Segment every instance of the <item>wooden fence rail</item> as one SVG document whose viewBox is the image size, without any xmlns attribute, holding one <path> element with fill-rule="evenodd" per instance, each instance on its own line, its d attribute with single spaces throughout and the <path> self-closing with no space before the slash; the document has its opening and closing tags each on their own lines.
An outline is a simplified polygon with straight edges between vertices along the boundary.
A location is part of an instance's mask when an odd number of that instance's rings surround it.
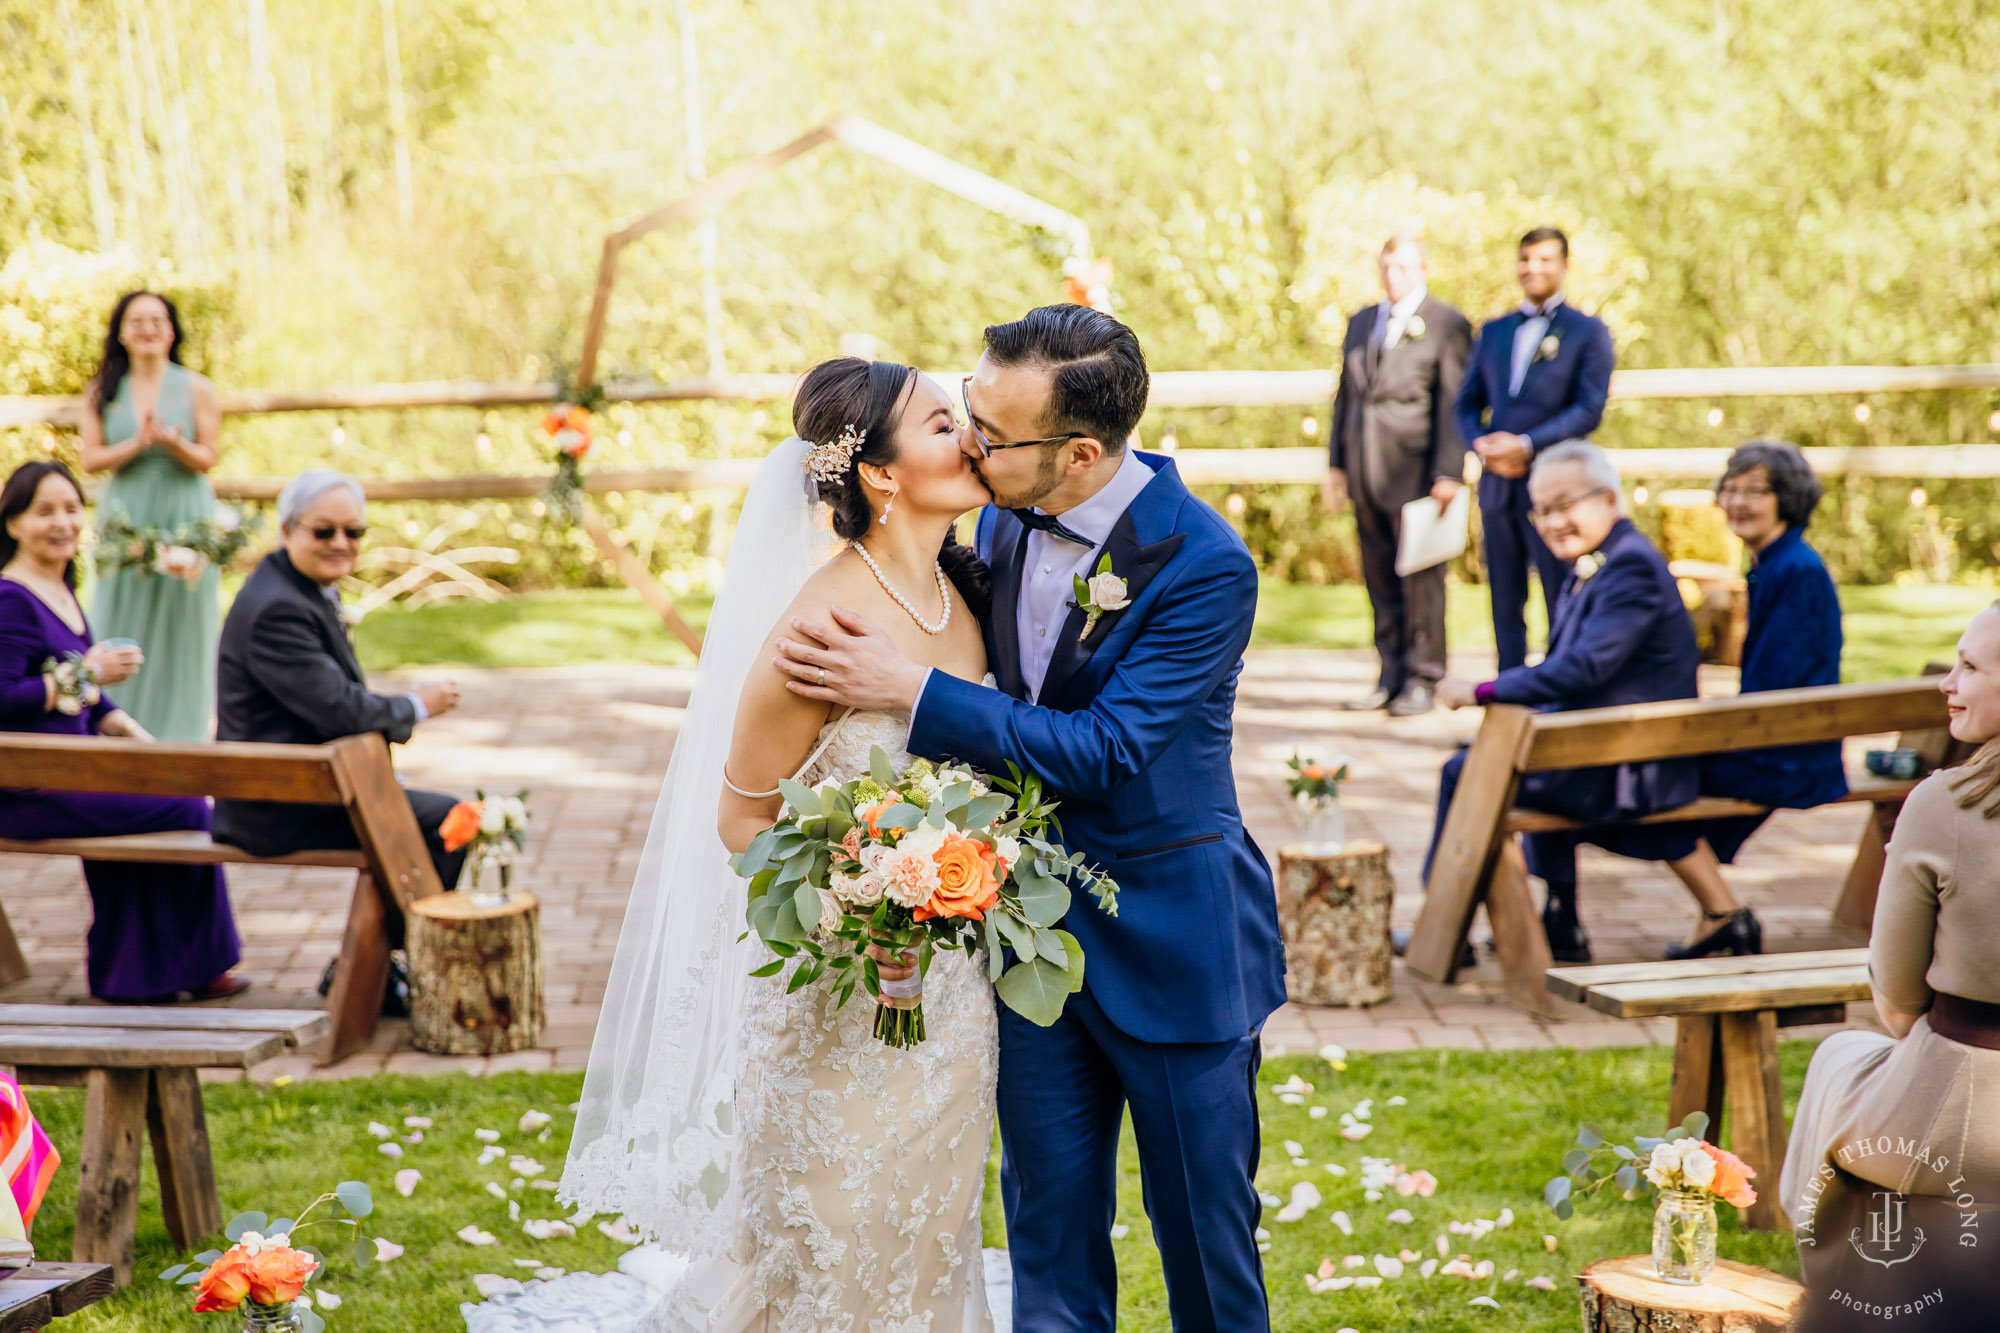
<svg viewBox="0 0 2000 1333">
<path fill-rule="evenodd" d="M 1753 396 L 1855 396 L 1884 393 L 2000 388 L 2000 363 L 1955 366 L 1737 367 L 1615 371 L 1610 392 L 1614 399 L 1700 399 Z M 553 381 L 502 384 L 467 381 L 438 381 L 287 391 L 233 391 L 222 394 L 223 411 L 229 415 L 435 407 L 519 407 L 554 402 L 560 387 Z M 1152 377 L 1151 408 L 1323 406 L 1331 401 L 1335 381 L 1331 370 L 1277 371 L 1226 370 L 1159 372 Z M 662 383 L 611 381 L 604 386 L 609 399 L 634 402 L 690 401 L 779 402 L 789 398 L 798 380 L 795 374 L 736 374 L 686 377 Z M 44 424 L 73 427 L 81 417 L 82 398 L 71 396 L 0 396 L 0 429 Z M 940 381 L 954 384 L 963 372 L 940 373 Z"/>
</svg>

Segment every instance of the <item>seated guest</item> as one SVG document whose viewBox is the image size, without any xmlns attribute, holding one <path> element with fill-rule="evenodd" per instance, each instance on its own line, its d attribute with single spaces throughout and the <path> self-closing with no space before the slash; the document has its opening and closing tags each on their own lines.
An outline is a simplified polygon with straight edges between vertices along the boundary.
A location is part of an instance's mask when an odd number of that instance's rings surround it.
<svg viewBox="0 0 2000 1333">
<path fill-rule="evenodd" d="M 1538 665 L 1514 667 L 1479 685 L 1448 676 L 1439 686 L 1438 700 L 1451 708 L 1498 703 L 1526 705 L 1548 713 L 1696 697 L 1698 653 L 1692 626 L 1664 558 L 1624 515 L 1621 481 L 1607 454 L 1588 442 L 1570 439 L 1538 452 L 1529 480 L 1530 519 L 1556 558 L 1573 565 L 1559 592 L 1551 623 L 1549 652 Z M 1714 855 L 1691 826 L 1641 826 L 1625 822 L 1691 802 L 1698 793 L 1699 760 L 1686 758 L 1524 774 L 1517 800 L 1520 805 L 1585 821 L 1592 827 L 1525 835 L 1528 869 L 1547 884 L 1543 923 L 1557 962 L 1589 962 L 1589 944 L 1577 914 L 1575 853 L 1578 842 L 1589 842 L 1626 856 L 1667 862 L 1706 910 L 1735 912 L 1739 907 L 1722 878 Z M 1465 759 L 1461 751 L 1443 767 L 1432 852 L 1436 846 Z M 1749 940 L 1740 952 L 1757 952 L 1762 940 Z"/>
<path fill-rule="evenodd" d="M 363 489 L 355 480 L 328 469 L 313 469 L 288 482 L 277 501 L 282 545 L 260 563 L 236 596 L 220 634 L 217 740 L 316 744 L 375 730 L 392 743 L 407 742 L 418 724 L 455 706 L 459 689 L 452 683 L 429 684 L 407 694 L 383 695 L 368 691 L 338 603 L 338 580 L 352 571 L 365 533 Z M 359 845 L 349 817 L 342 807 L 239 800 L 216 801 L 214 837 L 261 856 Z M 455 797 L 409 789 L 406 793 L 443 887 L 454 888 L 466 852 L 446 850 L 438 830 Z"/>
<path fill-rule="evenodd" d="M 96 645 L 75 593 L 75 559 L 85 522 L 84 498 L 73 476 L 57 462 L 31 462 L 17 469 L 0 490 L 0 730 L 57 735 L 99 735 L 149 741 L 153 738 L 99 689 L 64 690 L 53 667 L 77 655 L 105 686 L 130 680 L 144 661 L 138 648 Z M 83 870 L 94 910 L 87 938 L 87 978 L 91 995 L 116 1003 L 172 1003 L 185 991 L 200 1000 L 240 994 L 250 983 L 231 974 L 242 952 L 220 866 L 83 861 Z M 23 840 L 92 837 L 209 829 L 211 812 L 205 799 L 0 788 L 0 837 Z"/>
<path fill-rule="evenodd" d="M 1780 1202 L 1794 1220 L 1805 1216 L 1831 1166 L 1891 1191 L 1916 1195 L 1969 1194 L 1984 1205 L 2000 1197 L 2000 603 L 1977 614 L 1959 639 L 1955 668 L 1942 678 L 1952 738 L 1982 747 L 1964 765 L 1932 774 L 1911 791 L 1889 844 L 1873 920 L 1868 960 L 1875 1010 L 1890 1035 L 1861 1031 L 1836 1032 L 1816 1049 L 1805 1077 L 1780 1184 Z M 1868 1139 L 1865 1153 L 1847 1146 Z"/>
<path fill-rule="evenodd" d="M 1741 655 L 1740 689 L 1743 693 L 1839 684 L 1843 639 L 1841 609 L 1833 583 L 1819 555 L 1804 541 L 1804 532 L 1823 490 L 1801 452 L 1789 443 L 1755 439 L 1732 452 L 1715 494 L 1732 531 L 1750 550 L 1752 563 L 1748 573 L 1748 624 Z M 1775 807 L 1808 808 L 1837 800 L 1848 791 L 1840 740 L 1716 754 L 1702 758 L 1702 794 L 1735 798 Z M 1721 862 L 1727 864 L 1769 815 L 1754 815 L 1710 821 L 1704 834 Z M 1736 917 L 1706 917 L 1696 943 L 1671 956 L 1697 956 L 1718 950 L 1705 946 L 1745 927 L 1748 908 Z"/>
</svg>

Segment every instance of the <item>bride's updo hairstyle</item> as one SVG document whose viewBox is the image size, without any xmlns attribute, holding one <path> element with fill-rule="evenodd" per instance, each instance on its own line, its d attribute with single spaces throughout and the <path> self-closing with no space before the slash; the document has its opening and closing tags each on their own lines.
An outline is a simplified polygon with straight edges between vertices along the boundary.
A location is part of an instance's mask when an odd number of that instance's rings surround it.
<svg viewBox="0 0 2000 1333">
<path fill-rule="evenodd" d="M 815 480 L 817 498 L 828 506 L 835 535 L 849 542 L 860 542 L 875 521 L 866 487 L 857 470 L 862 463 L 885 467 L 897 457 L 893 438 L 896 424 L 919 373 L 913 366 L 843 356 L 818 363 L 802 378 L 793 406 L 793 430 L 802 439 L 817 445 L 837 440 L 851 427 L 861 438 L 840 475 Z M 985 562 L 948 532 L 938 562 L 976 614 L 984 619 L 990 608 L 990 582 Z"/>
</svg>

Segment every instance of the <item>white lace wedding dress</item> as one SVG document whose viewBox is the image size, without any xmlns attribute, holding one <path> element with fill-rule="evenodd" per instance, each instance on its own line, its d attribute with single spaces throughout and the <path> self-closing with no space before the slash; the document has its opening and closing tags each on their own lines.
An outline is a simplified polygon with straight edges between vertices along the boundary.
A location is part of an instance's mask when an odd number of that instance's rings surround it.
<svg viewBox="0 0 2000 1333">
<path fill-rule="evenodd" d="M 639 1333 L 984 1333 L 991 1328 L 981 1244 L 981 1200 L 992 1140 L 998 1049 L 994 995 L 984 958 L 951 951 L 936 954 L 923 984 L 927 1040 L 908 1050 L 892 1050 L 872 1034 L 876 1007 L 864 993 L 836 1010 L 824 979 L 787 994 L 792 969 L 750 983 L 734 1102 L 742 1208 L 730 1253 L 672 1269 L 664 1297 L 646 1296 L 646 1313 L 631 1314 L 634 1282 L 588 1273 L 525 1286 L 464 1310 L 472 1333 L 608 1333 L 629 1328 Z M 871 747 L 881 745 L 898 771 L 909 762 L 906 714 L 859 711 L 829 723 L 799 779 L 809 784 L 846 780 L 868 772 Z M 592 1305 L 606 1317 L 592 1323 Z"/>
</svg>

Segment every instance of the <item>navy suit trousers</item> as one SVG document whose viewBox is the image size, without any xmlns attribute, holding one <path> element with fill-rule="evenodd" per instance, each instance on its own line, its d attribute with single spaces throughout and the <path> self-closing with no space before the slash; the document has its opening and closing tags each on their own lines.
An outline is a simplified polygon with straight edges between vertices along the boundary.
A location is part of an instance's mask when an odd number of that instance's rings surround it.
<svg viewBox="0 0 2000 1333">
<path fill-rule="evenodd" d="M 1257 1034 L 1211 1043 L 1158 1043 L 1135 1040 L 1110 1023 L 1087 990 L 1071 996 L 1060 1019 L 1042 1029 L 1002 1006 L 997 1110 L 1003 1142 L 1002 1184 L 1014 1281 L 1013 1327 L 1020 1333 L 1113 1333 L 1117 1322 L 1117 1276 L 1110 1231 L 1116 1212 L 1117 1158 L 1121 1117 L 1129 1106 L 1139 1154 L 1144 1204 L 1161 1257 L 1174 1333 L 1267 1333 L 1269 1317 L 1261 1264 L 1253 1239 L 1262 1211 L 1254 1185 L 1260 1139 L 1254 1081 L 1261 1057 Z"/>
<path fill-rule="evenodd" d="M 1482 503 L 1481 511 L 1485 573 L 1489 586 L 1499 670 L 1503 671 L 1525 664 L 1528 645 L 1525 616 L 1531 570 L 1540 576 L 1546 610 L 1552 620 L 1558 594 L 1569 568 L 1551 552 L 1530 522 L 1525 507 L 1510 505 L 1489 507 Z M 1525 481 L 1513 481 L 1508 487 L 1525 486 Z"/>
</svg>

